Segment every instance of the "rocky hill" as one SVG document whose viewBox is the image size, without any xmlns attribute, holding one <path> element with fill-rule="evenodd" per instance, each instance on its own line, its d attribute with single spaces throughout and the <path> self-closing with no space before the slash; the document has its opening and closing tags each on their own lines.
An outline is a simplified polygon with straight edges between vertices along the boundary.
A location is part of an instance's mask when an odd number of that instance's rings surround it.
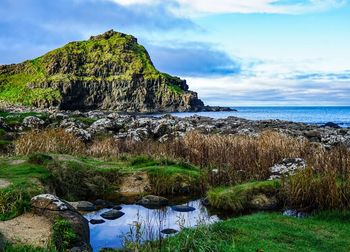
<svg viewBox="0 0 350 252">
<path fill-rule="evenodd" d="M 18 64 L 0 66 L 0 100 L 13 104 L 19 104 L 44 108 L 56 105 L 59 109 L 68 110 L 108 109 L 127 112 L 161 112 L 184 111 L 197 111 L 210 109 L 197 97 L 197 93 L 189 91 L 185 80 L 159 72 L 154 66 L 147 52 L 143 46 L 138 44 L 135 37 L 111 30 L 98 36 L 92 36 L 89 40 L 69 43 L 61 48 L 56 49 L 38 58 Z"/>
</svg>

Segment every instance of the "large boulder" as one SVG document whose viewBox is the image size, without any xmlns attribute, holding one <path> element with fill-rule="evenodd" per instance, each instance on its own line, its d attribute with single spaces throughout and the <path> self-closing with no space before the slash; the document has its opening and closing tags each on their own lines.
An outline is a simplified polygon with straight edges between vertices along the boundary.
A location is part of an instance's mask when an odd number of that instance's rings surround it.
<svg viewBox="0 0 350 252">
<path fill-rule="evenodd" d="M 71 225 L 78 238 L 76 242 L 73 247 L 76 249 L 80 249 L 80 251 L 90 251 L 90 237 L 88 221 L 68 203 L 62 200 L 56 196 L 49 194 L 42 194 L 36 196 L 31 199 L 31 205 L 33 210 L 35 214 L 44 216 L 54 223 L 56 221 L 60 219 L 64 219 L 68 221 Z"/>
</svg>

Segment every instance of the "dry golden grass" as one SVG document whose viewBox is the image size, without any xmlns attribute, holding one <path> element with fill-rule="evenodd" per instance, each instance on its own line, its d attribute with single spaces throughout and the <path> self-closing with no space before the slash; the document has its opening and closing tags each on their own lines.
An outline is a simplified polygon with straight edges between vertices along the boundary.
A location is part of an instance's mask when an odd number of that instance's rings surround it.
<svg viewBox="0 0 350 252">
<path fill-rule="evenodd" d="M 103 157 L 101 158 L 108 157 L 118 157 L 120 153 L 118 145 L 116 140 L 112 138 L 107 138 L 105 139 L 100 139 L 93 141 L 92 145 L 87 149 L 87 154 L 96 157 Z"/>
<path fill-rule="evenodd" d="M 284 158 L 302 157 L 307 161 L 308 168 L 289 179 L 284 181 L 284 192 L 287 204 L 297 208 L 329 209 L 350 208 L 350 150 L 340 146 L 331 150 L 326 150 L 322 146 L 310 144 L 307 140 L 298 139 L 271 131 L 264 132 L 258 136 L 218 135 L 206 135 L 193 132 L 188 134 L 182 139 L 169 141 L 162 143 L 151 140 L 136 142 L 129 140 L 117 140 L 110 138 L 94 140 L 92 144 L 87 145 L 71 134 L 59 129 L 40 131 L 31 131 L 21 136 L 16 142 L 16 154 L 25 155 L 37 152 L 46 153 L 58 153 L 88 155 L 99 157 L 117 157 L 121 155 L 148 155 L 162 158 L 175 159 L 196 165 L 201 168 L 201 187 L 204 189 L 210 186 L 232 185 L 255 180 L 265 180 L 270 176 L 269 168 Z"/>
<path fill-rule="evenodd" d="M 48 129 L 43 131 L 37 131 L 33 130 L 24 134 L 17 139 L 15 145 L 15 153 L 18 155 L 28 155 L 32 153 L 49 153 L 72 154 L 80 154 L 85 152 L 85 144 L 79 139 L 72 134 L 66 132 L 62 129 Z"/>
</svg>

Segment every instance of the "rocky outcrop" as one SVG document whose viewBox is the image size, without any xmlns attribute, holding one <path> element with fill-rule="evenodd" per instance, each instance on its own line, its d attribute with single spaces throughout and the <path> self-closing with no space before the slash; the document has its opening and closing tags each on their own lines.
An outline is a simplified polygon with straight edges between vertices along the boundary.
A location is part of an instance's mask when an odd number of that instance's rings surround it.
<svg viewBox="0 0 350 252">
<path fill-rule="evenodd" d="M 195 92 L 189 91 L 185 80 L 159 72 L 154 66 L 145 48 L 138 44 L 135 37 L 111 30 L 103 34 L 91 37 L 88 41 L 71 42 L 63 47 L 52 51 L 38 58 L 15 65 L 0 65 L 0 100 L 12 103 L 21 103 L 25 105 L 33 105 L 39 107 L 46 107 L 55 106 L 64 110 L 76 110 L 105 109 L 129 112 L 155 112 L 190 111 L 211 110 L 210 106 L 206 108 Z M 215 111 L 220 110 L 219 106 L 215 107 Z M 9 91 L 13 91 L 13 95 L 9 96 Z"/>
<path fill-rule="evenodd" d="M 35 196 L 31 200 L 31 205 L 33 210 L 35 214 L 47 217 L 52 223 L 60 219 L 64 219 L 68 221 L 71 225 L 78 238 L 77 242 L 73 246 L 76 251 L 90 251 L 90 233 L 89 228 L 88 221 L 68 203 L 51 194 L 43 194 Z"/>
<path fill-rule="evenodd" d="M 286 158 L 272 166 L 270 169 L 271 174 L 270 179 L 279 179 L 283 177 L 294 175 L 297 172 L 302 170 L 306 168 L 306 162 L 304 159 L 300 158 Z"/>
</svg>

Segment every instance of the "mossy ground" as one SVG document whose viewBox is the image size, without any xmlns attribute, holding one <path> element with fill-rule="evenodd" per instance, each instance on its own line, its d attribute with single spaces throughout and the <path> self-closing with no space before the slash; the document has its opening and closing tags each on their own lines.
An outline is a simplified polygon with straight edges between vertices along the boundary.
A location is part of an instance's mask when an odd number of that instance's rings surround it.
<svg viewBox="0 0 350 252">
<path fill-rule="evenodd" d="M 211 205 L 217 208 L 238 212 L 241 211 L 246 210 L 248 203 L 252 198 L 255 194 L 263 193 L 269 195 L 276 195 L 278 191 L 281 186 L 279 181 L 260 181 L 245 183 L 233 186 L 213 188 L 207 192 L 207 197 Z"/>
</svg>

